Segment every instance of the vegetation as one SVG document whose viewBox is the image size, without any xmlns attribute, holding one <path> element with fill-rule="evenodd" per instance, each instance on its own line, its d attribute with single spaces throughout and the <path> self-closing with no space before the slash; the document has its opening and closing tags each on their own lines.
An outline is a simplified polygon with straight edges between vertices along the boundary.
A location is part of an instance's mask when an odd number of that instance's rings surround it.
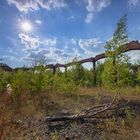
<svg viewBox="0 0 140 140">
<path fill-rule="evenodd" d="M 106 54 L 107 58 L 104 64 L 103 79 L 103 84 L 108 87 L 116 89 L 114 88 L 120 89 L 120 87 L 125 86 L 128 82 L 127 83 L 129 76 L 128 59 L 128 58 L 124 53 L 123 55 L 124 48 L 125 50 L 125 45 L 123 45 L 127 43 L 128 36 L 127 38 L 127 32 L 126 21 L 127 23 L 126 15 L 124 15 L 120 20 L 117 25 L 117 27 L 113 35 L 113 37 L 111 41 L 107 42 L 106 47 L 105 45 L 106 50 Z"/>
<path fill-rule="evenodd" d="M 128 62 L 129 58 L 124 54 L 122 53 L 125 48 L 124 44 L 128 41 L 127 32 L 127 19 L 125 14 L 120 20 L 117 25 L 116 29 L 111 40 L 107 42 L 105 47 L 106 51 L 106 58 L 104 63 L 97 63 L 96 70 L 84 68 L 81 64 L 75 61 L 71 68 L 64 72 L 60 71 L 58 68 L 54 76 L 52 70 L 47 69 L 44 65 L 44 61 L 37 63 L 35 62 L 34 66 L 30 70 L 26 71 L 20 70 L 16 72 L 8 72 L 0 70 L 0 109 L 0 122 L 4 122 L 2 118 L 9 117 L 13 117 L 17 111 L 22 112 L 21 114 L 27 115 L 32 114 L 35 112 L 42 114 L 42 112 L 45 112 L 45 116 L 49 114 L 58 113 L 62 108 L 66 109 L 69 108 L 70 112 L 75 113 L 90 106 L 93 100 L 95 105 L 104 102 L 103 97 L 106 96 L 113 96 L 110 94 L 121 91 L 124 96 L 136 95 L 135 99 L 139 97 L 140 93 L 140 69 L 134 70 Z M 99 129 L 106 129 L 107 133 L 117 129 L 119 123 L 120 130 L 125 130 L 125 127 L 132 127 L 133 115 L 129 107 L 125 110 L 122 111 L 125 112 L 126 121 L 124 118 L 118 121 L 113 116 L 111 119 L 107 119 L 103 126 L 100 123 L 98 126 Z M 59 139 L 59 135 L 56 130 L 50 134 L 51 139 Z M 93 77 L 96 72 L 96 85 Z M 137 67 L 137 64 L 133 65 Z M 100 95 L 101 91 L 103 93 Z"/>
</svg>

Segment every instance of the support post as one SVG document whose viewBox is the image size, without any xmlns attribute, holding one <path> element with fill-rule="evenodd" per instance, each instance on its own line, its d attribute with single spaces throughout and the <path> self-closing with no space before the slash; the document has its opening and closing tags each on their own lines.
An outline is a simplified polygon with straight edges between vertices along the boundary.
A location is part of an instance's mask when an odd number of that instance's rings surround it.
<svg viewBox="0 0 140 140">
<path fill-rule="evenodd" d="M 53 73 L 55 76 L 56 70 L 56 68 L 54 64 L 53 69 Z"/>
<path fill-rule="evenodd" d="M 65 66 L 65 77 L 67 77 L 67 66 Z"/>
<path fill-rule="evenodd" d="M 96 63 L 94 57 L 93 59 L 93 77 L 94 87 L 96 84 Z"/>
</svg>

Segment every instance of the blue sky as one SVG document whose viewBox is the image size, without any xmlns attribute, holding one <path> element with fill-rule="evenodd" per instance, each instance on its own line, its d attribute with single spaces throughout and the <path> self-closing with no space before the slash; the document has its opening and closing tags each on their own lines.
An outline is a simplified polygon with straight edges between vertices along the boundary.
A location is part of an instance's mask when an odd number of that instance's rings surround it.
<svg viewBox="0 0 140 140">
<path fill-rule="evenodd" d="M 47 64 L 52 63 L 66 63 L 72 60 L 76 57 L 79 59 L 91 57 L 97 54 L 104 52 L 104 46 L 107 40 L 111 38 L 116 26 L 116 24 L 123 15 L 127 13 L 128 17 L 128 32 L 129 40 L 140 40 L 140 0 L 0 0 L 0 58 L 4 58 L 4 62 L 13 67 L 17 67 L 25 65 L 28 66 L 36 59 L 45 59 Z M 133 51 L 128 53 L 134 63 L 140 58 L 140 51 Z M 23 28 L 23 23 L 28 23 L 31 29 L 27 31 L 26 29 L 27 27 Z"/>
</svg>

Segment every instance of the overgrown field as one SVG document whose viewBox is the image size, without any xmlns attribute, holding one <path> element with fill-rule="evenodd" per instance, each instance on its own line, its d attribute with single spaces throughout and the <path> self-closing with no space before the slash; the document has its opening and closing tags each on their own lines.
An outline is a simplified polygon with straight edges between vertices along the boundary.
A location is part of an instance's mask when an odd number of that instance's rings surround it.
<svg viewBox="0 0 140 140">
<path fill-rule="evenodd" d="M 127 106 L 123 110 L 115 110 L 120 113 L 112 114 L 110 117 L 103 119 L 104 118 L 92 120 L 85 122 L 81 122 L 77 121 L 56 123 L 48 123 L 44 121 L 45 117 L 55 115 L 65 115 L 76 114 L 80 112 L 81 110 L 85 110 L 90 107 L 101 104 L 110 102 L 114 95 L 117 89 L 110 88 L 109 89 L 110 85 L 104 85 L 102 81 L 101 73 L 97 72 L 96 73 L 97 84 L 93 83 L 93 71 L 85 69 L 81 65 L 76 65 L 65 73 L 60 72 L 62 71 L 57 71 L 55 76 L 51 71 L 47 71 L 43 66 L 39 66 L 32 70 L 28 71 L 9 72 L 1 71 L 0 72 L 1 77 L 0 82 L 0 113 L 1 139 L 11 139 L 15 140 L 24 139 L 66 139 L 67 136 L 71 139 L 116 139 L 116 134 L 119 139 L 131 139 L 135 138 L 138 139 L 140 130 L 139 118 L 140 97 L 140 89 L 139 72 L 135 73 L 135 78 L 131 78 L 133 73 L 132 74 L 130 70 L 128 81 L 124 83 L 123 87 L 120 90 L 120 102 L 124 100 L 130 100 L 131 104 Z M 98 65 L 97 69 L 99 70 L 104 66 Z M 95 117 L 100 118 L 100 115 Z"/>
<path fill-rule="evenodd" d="M 0 140 L 139 140 L 140 138 L 140 69 L 139 67 L 140 61 L 133 65 L 129 62 L 129 57 L 124 54 L 125 48 L 125 44 L 128 42 L 126 22 L 126 15 L 124 15 L 119 22 L 111 40 L 107 42 L 105 47 L 106 51 L 105 53 L 106 57 L 105 62 L 101 64 L 99 62 L 93 69 L 89 70 L 85 68 L 75 60 L 71 68 L 64 72 L 57 69 L 55 76 L 52 71 L 47 69 L 42 63 L 39 63 L 27 71 L 18 70 L 20 71 L 7 72 L 0 70 Z M 53 122 L 48 122 L 47 116 L 57 116 L 57 118 L 68 116 L 77 116 L 72 120 L 65 120 Z M 82 111 L 84 112 L 81 118 L 77 119 Z M 92 116 L 88 116 L 91 111 L 94 115 Z M 115 94 L 118 95 L 113 98 Z M 95 112 L 99 112 L 96 115 Z M 93 105 L 94 107 L 94 113 L 93 110 Z"/>
</svg>

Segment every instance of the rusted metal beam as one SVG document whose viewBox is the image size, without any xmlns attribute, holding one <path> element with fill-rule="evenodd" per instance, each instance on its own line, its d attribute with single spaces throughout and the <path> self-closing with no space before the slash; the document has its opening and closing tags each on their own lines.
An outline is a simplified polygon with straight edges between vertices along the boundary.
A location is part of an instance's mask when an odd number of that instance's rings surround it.
<svg viewBox="0 0 140 140">
<path fill-rule="evenodd" d="M 130 42 L 125 45 L 126 47 L 124 51 L 124 53 L 129 51 L 136 50 L 140 50 L 140 43 L 137 41 L 132 41 Z M 106 53 L 102 53 L 95 56 L 95 61 L 97 61 L 106 57 L 105 54 Z"/>
<path fill-rule="evenodd" d="M 99 54 L 94 57 L 89 58 L 80 60 L 77 62 L 72 62 L 65 64 L 59 64 L 57 63 L 56 65 L 52 64 L 46 65 L 46 69 L 47 68 L 53 69 L 53 73 L 55 73 L 56 69 L 56 68 L 63 67 L 65 68 L 76 64 L 79 63 L 81 64 L 89 62 L 93 62 L 94 60 L 94 63 L 97 61 L 102 59 L 106 57 L 105 54 L 106 53 L 103 53 Z M 126 44 L 126 49 L 123 51 L 126 52 L 134 50 L 140 50 L 140 43 L 137 41 L 132 41 Z M 12 71 L 12 67 L 11 69 L 7 69 L 8 70 Z M 6 70 L 6 68 L 4 69 Z M 28 68 L 27 69 L 28 71 Z"/>
<path fill-rule="evenodd" d="M 130 51 L 133 50 L 140 50 L 140 43 L 137 41 L 132 41 L 126 44 L 126 48 L 124 52 Z"/>
<path fill-rule="evenodd" d="M 47 67 L 46 68 L 54 69 L 52 68 L 54 68 L 54 64 L 49 64 L 45 66 Z"/>
<path fill-rule="evenodd" d="M 95 62 L 106 57 L 105 54 L 106 53 L 102 53 L 95 56 Z"/>
<path fill-rule="evenodd" d="M 57 68 L 61 67 L 65 68 L 67 66 L 65 64 L 61 64 L 57 63 L 55 66 Z"/>
<path fill-rule="evenodd" d="M 18 72 L 16 71 L 22 70 L 23 71 L 27 71 L 33 69 L 31 67 L 29 68 L 24 67 L 21 67 L 13 69 L 13 71 Z"/>
<path fill-rule="evenodd" d="M 126 44 L 126 49 L 123 51 L 126 52 L 133 50 L 140 50 L 140 43 L 137 41 L 132 41 Z M 102 53 L 100 54 L 99 54 L 94 57 L 89 58 L 85 59 L 83 59 L 77 62 L 78 63 L 82 64 L 85 63 L 89 62 L 93 62 L 93 58 L 95 61 L 95 62 L 102 59 L 106 57 L 105 54 L 106 53 Z M 76 63 L 67 63 L 66 66 L 70 66 Z M 62 65 L 61 63 L 60 65 Z"/>
<path fill-rule="evenodd" d="M 82 64 L 85 63 L 89 62 L 93 62 L 94 58 L 92 57 L 90 58 L 89 58 L 78 61 L 78 63 Z"/>
</svg>

